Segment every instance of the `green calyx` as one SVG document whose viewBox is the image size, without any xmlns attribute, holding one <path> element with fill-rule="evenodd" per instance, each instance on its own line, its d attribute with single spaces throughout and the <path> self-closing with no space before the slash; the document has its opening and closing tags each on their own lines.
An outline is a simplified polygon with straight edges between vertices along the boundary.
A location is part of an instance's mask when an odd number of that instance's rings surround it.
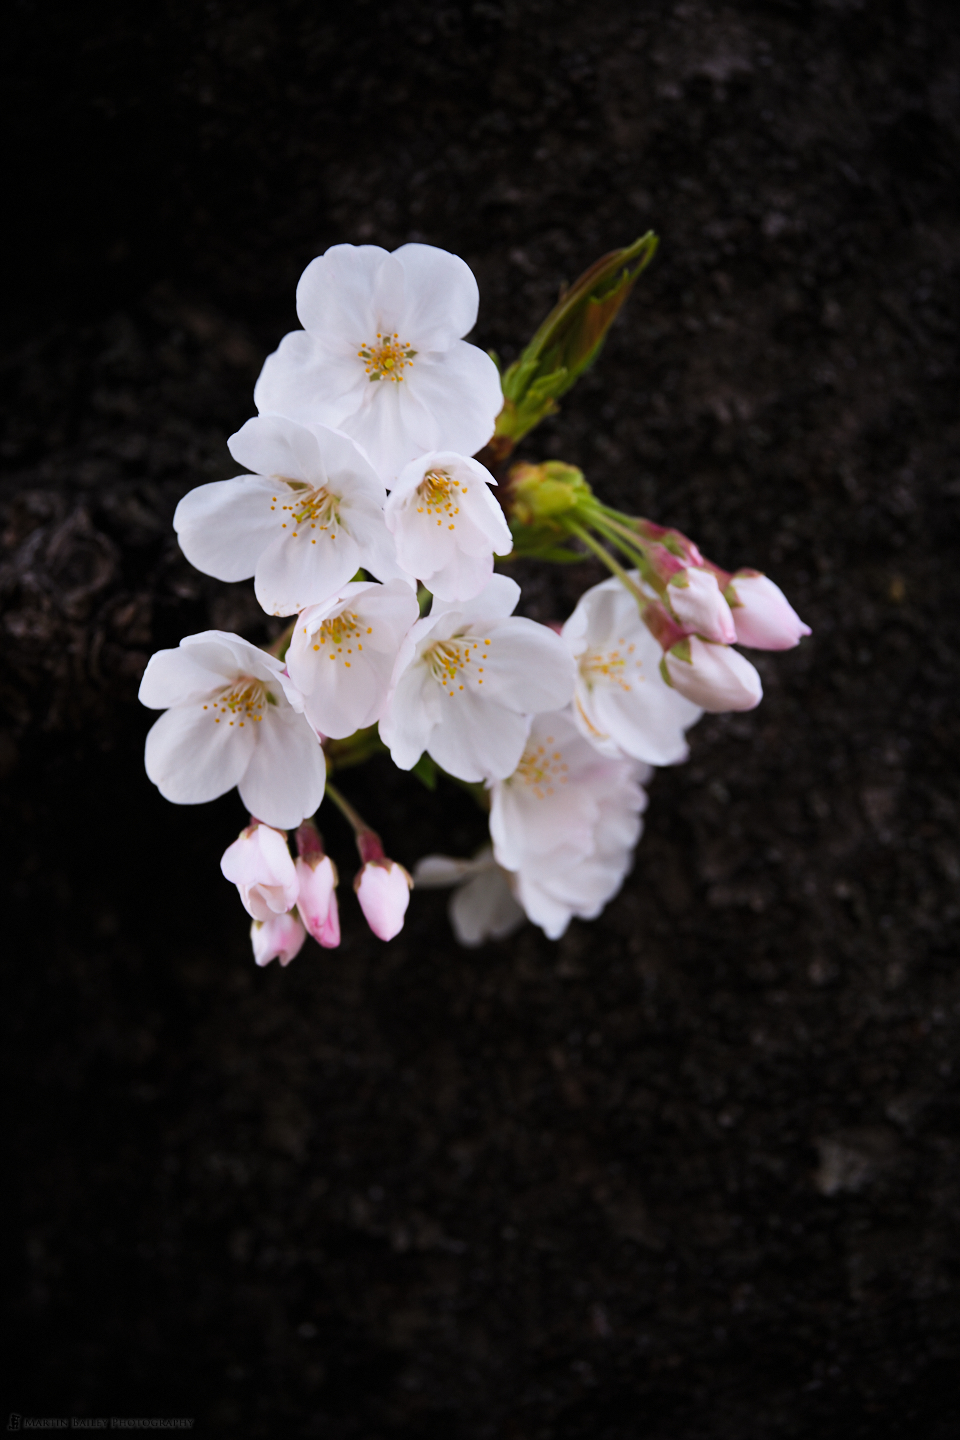
<svg viewBox="0 0 960 1440">
<path fill-rule="evenodd" d="M 520 357 L 503 374 L 504 406 L 498 419 L 493 445 L 499 450 L 510 448 L 556 408 L 556 402 L 596 360 L 613 320 L 628 297 L 638 276 L 652 259 L 659 241 L 651 231 L 629 246 L 610 252 L 586 270 L 572 286 L 565 290 Z"/>
</svg>

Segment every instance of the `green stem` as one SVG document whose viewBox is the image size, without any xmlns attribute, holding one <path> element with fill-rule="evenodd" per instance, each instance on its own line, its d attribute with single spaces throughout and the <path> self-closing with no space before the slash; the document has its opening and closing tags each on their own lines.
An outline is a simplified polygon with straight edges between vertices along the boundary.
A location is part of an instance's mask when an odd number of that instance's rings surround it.
<svg viewBox="0 0 960 1440">
<path fill-rule="evenodd" d="M 647 598 L 615 558 L 582 526 L 572 520 L 567 519 L 562 522 L 566 530 L 584 543 L 620 581 L 635 598 L 640 606 L 647 604 Z"/>
<path fill-rule="evenodd" d="M 591 514 L 591 523 L 637 567 L 643 578 L 659 590 L 662 585 L 641 548 L 624 538 L 621 527 L 616 527 L 609 522 L 603 514 Z"/>
</svg>

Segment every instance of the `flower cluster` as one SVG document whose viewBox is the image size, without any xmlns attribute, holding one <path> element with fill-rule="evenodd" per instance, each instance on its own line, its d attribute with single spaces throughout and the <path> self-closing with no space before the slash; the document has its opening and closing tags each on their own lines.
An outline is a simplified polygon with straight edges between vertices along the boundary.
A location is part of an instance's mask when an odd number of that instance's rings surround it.
<svg viewBox="0 0 960 1440">
<path fill-rule="evenodd" d="M 462 259 L 427 245 L 334 247 L 308 265 L 297 288 L 298 329 L 267 358 L 253 395 L 258 411 L 227 443 L 244 475 L 194 488 L 178 505 L 173 522 L 184 554 L 198 569 L 225 582 L 252 579 L 260 606 L 290 623 L 270 652 L 218 630 L 195 635 L 151 658 L 139 690 L 143 704 L 164 711 L 146 738 L 146 772 L 164 796 L 177 803 L 204 803 L 235 787 L 252 818 L 221 860 L 249 915 L 255 961 L 290 963 L 310 934 L 325 948 L 340 943 L 337 874 L 312 819 L 326 795 L 351 822 L 362 864 L 353 885 L 370 928 L 386 941 L 401 929 L 413 886 L 452 885 L 451 922 L 464 945 L 507 934 L 526 916 L 556 939 L 574 916 L 594 918 L 624 881 L 639 837 L 652 767 L 679 763 L 687 754 L 686 732 L 704 711 L 752 709 L 761 699 L 760 676 L 735 645 L 783 650 L 809 633 L 773 582 L 753 570 L 729 573 L 707 560 L 686 536 L 603 506 L 577 468 L 557 462 L 504 466 L 511 450 L 596 356 L 609 325 L 656 245 L 651 236 L 593 266 L 565 297 L 503 380 L 494 359 L 465 340 L 478 316 L 477 282 Z M 433 784 L 438 771 L 470 787 L 489 814 L 490 845 L 471 861 L 428 855 L 409 877 L 328 775 L 386 748 L 397 766 Z M 564 625 L 547 626 L 517 615 L 520 585 L 493 567 L 516 553 L 560 560 L 601 558 L 611 577 L 587 590 Z"/>
</svg>

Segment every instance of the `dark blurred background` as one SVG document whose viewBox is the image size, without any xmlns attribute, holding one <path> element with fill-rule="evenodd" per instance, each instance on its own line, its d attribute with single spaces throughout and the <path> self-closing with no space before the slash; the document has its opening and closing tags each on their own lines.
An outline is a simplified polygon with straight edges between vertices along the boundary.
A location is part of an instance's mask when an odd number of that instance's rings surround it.
<svg viewBox="0 0 960 1440">
<path fill-rule="evenodd" d="M 71 5 L 10 0 L 3 51 L 9 250 L 3 306 L 2 650 L 6 1163 L 4 1410 L 43 1415 L 194 1415 L 198 1434 L 370 1440 L 765 1440 L 775 1437 L 954 1437 L 958 1414 L 958 664 L 960 38 L 955 7 L 928 0 L 432 3 Z M 414 895 L 404 933 L 387 947 L 371 938 L 345 885 L 343 948 L 256 971 L 240 906 L 217 861 L 244 819 L 236 795 L 195 811 L 166 805 L 144 778 L 137 684 L 149 652 L 210 625 L 267 638 L 250 586 L 220 586 L 188 569 L 169 527 L 176 500 L 196 483 L 234 473 L 224 440 L 250 413 L 261 359 L 291 327 L 298 273 L 331 242 L 426 240 L 463 254 L 481 281 L 479 341 L 512 359 L 565 280 L 652 225 L 663 243 L 598 365 L 524 451 L 578 462 L 607 500 L 685 529 L 723 566 L 756 565 L 781 584 L 815 632 L 796 652 L 759 658 L 767 695 L 758 712 L 702 721 L 688 766 L 658 774 L 634 874 L 600 920 L 550 944 L 534 928 L 473 953 L 454 946 L 439 894 Z M 379 762 L 342 782 L 408 866 L 428 848 L 464 853 L 482 837 L 483 817 L 453 788 L 428 793 Z M 527 613 L 561 618 L 594 571 L 527 574 Z M 327 841 L 347 880 L 355 867 L 348 833 L 324 811 Z"/>
</svg>

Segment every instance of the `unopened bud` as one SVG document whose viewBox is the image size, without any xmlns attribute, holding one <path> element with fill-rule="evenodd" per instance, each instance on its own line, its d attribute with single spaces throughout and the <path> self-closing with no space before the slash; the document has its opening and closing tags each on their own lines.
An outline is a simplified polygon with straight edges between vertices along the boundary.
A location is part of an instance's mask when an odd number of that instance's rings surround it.
<svg viewBox="0 0 960 1440">
<path fill-rule="evenodd" d="M 652 258 L 657 246 L 657 237 L 649 232 L 631 245 L 605 255 L 581 275 L 563 294 L 521 355 L 505 372 L 502 382 L 505 404 L 498 419 L 494 447 L 504 452 L 544 418 L 557 409 L 556 400 L 567 391 L 598 356 L 610 326 L 629 295 L 638 276 Z"/>
<path fill-rule="evenodd" d="M 753 665 L 737 651 L 726 645 L 710 642 L 691 636 L 674 645 L 661 659 L 661 671 L 666 681 L 688 699 L 708 712 L 746 711 L 755 708 L 762 698 L 762 687 L 759 675 Z"/>
<path fill-rule="evenodd" d="M 743 570 L 734 574 L 725 592 L 731 607 L 738 643 L 757 649 L 782 650 L 795 647 L 802 637 L 812 634 L 810 628 L 802 622 L 779 587 L 767 577 L 758 572 Z"/>
<path fill-rule="evenodd" d="M 548 523 L 575 510 L 581 502 L 591 497 L 592 491 L 581 470 L 574 466 L 558 461 L 549 461 L 542 464 L 519 464 L 511 468 L 508 490 L 505 497 L 510 518 L 525 526 Z"/>
<path fill-rule="evenodd" d="M 252 820 L 221 858 L 221 869 L 226 879 L 236 884 L 244 907 L 255 921 L 268 921 L 273 915 L 288 912 L 297 900 L 298 882 L 293 862 L 288 849 L 285 833 Z"/>
<path fill-rule="evenodd" d="M 678 572 L 667 587 L 667 597 L 674 613 L 685 629 L 710 640 L 729 645 L 737 639 L 737 633 L 728 603 L 721 592 L 715 575 L 706 569 L 687 568 Z"/>
<path fill-rule="evenodd" d="M 251 940 L 256 964 L 262 967 L 268 964 L 275 958 L 279 958 L 281 966 L 286 966 L 298 954 L 306 939 L 306 932 L 294 909 L 286 914 L 274 915 L 262 922 L 255 920 L 251 927 Z"/>
<path fill-rule="evenodd" d="M 368 860 L 355 878 L 354 885 L 362 911 L 373 933 L 382 940 L 388 941 L 396 936 L 402 928 L 413 882 L 407 871 L 396 862 L 385 858 Z"/>
</svg>

